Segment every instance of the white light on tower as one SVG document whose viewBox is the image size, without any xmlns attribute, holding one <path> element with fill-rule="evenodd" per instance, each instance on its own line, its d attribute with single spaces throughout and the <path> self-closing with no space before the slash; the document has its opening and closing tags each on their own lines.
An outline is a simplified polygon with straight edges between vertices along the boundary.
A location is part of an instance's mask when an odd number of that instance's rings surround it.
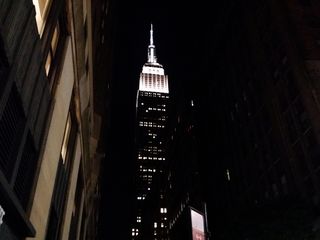
<svg viewBox="0 0 320 240">
<path fill-rule="evenodd" d="M 3 218 L 5 214 L 5 212 L 1 205 L 0 206 L 0 226 L 1 226 L 3 222 Z"/>
<path fill-rule="evenodd" d="M 227 179 L 229 182 L 231 180 L 230 176 L 230 172 L 228 168 L 226 171 Z"/>
<path fill-rule="evenodd" d="M 168 78 L 165 74 L 163 66 L 157 62 L 157 59 L 155 51 L 155 47 L 153 39 L 153 28 L 151 24 L 150 37 L 150 43 L 148 47 L 148 60 L 146 64 L 144 64 L 141 75 L 140 74 L 139 89 L 141 91 L 155 92 L 162 93 L 169 93 Z"/>
</svg>

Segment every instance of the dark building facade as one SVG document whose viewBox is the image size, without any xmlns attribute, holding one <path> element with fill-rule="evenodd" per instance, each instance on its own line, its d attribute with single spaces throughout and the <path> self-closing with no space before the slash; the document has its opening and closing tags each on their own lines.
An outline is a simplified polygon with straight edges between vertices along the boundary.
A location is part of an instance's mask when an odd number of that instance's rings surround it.
<svg viewBox="0 0 320 240">
<path fill-rule="evenodd" d="M 210 47 L 206 62 L 217 67 L 212 73 L 211 79 L 203 84 L 202 95 L 198 97 L 203 110 L 200 126 L 203 155 L 201 171 L 205 178 L 204 187 L 209 210 L 216 209 L 207 216 L 213 218 L 209 222 L 215 226 L 216 237 L 221 237 L 225 234 L 232 235 L 231 228 L 239 235 L 260 234 L 264 231 L 258 228 L 265 224 L 283 226 L 283 232 L 297 233 L 301 226 L 311 226 L 319 213 L 319 127 L 319 50 L 319 17 L 316 13 L 319 8 L 319 3 L 315 1 L 250 1 L 245 4 L 234 1 L 229 1 L 223 4 L 218 24 L 208 24 L 212 31 L 208 38 Z M 245 222 L 245 214 L 252 217 L 247 223 L 255 219 L 254 228 L 251 232 L 242 225 L 242 229 L 237 229 L 235 221 L 225 233 L 217 234 L 233 219 L 241 219 Z M 288 228 L 285 222 L 290 218 L 290 214 L 303 220 L 303 224 L 294 223 L 297 228 Z M 280 220 L 279 216 L 287 216 L 287 220 Z M 214 169 L 207 166 L 213 161 Z M 265 212 L 257 219 L 260 210 Z M 306 227 L 310 233 L 313 227 Z M 310 216 L 304 218 L 302 212 Z M 213 192 L 220 197 L 213 197 Z M 216 160 L 212 160 L 211 156 L 215 156 Z M 220 34 L 213 34 L 216 30 Z"/>
<path fill-rule="evenodd" d="M 207 217 L 206 204 L 203 197 L 203 187 L 200 172 L 199 159 L 200 161 L 199 147 L 198 124 L 195 116 L 197 111 L 197 107 L 193 100 L 186 102 L 184 98 L 183 103 L 177 106 L 177 111 L 172 118 L 171 135 L 167 142 L 168 150 L 167 178 L 166 180 L 167 184 L 165 189 L 168 205 L 168 234 L 170 240 L 177 240 L 181 239 L 192 240 L 203 240 L 208 239 L 209 235 L 207 223 Z"/>
<path fill-rule="evenodd" d="M 0 1 L 0 171 L 0 239 L 42 239 L 96 239 L 99 211 L 98 211 L 100 191 L 99 179 L 101 158 L 104 153 L 102 147 L 104 141 L 99 133 L 104 119 L 103 110 L 107 111 L 105 104 L 98 100 L 106 91 L 93 92 L 93 86 L 102 85 L 102 79 L 93 75 L 93 64 L 102 66 L 101 62 L 109 65 L 109 55 L 103 59 L 97 58 L 93 50 L 96 37 L 93 33 L 93 24 L 104 27 L 103 35 L 110 31 L 110 19 L 111 6 L 110 1 L 103 0 L 96 3 L 102 13 L 96 19 L 93 15 L 98 13 L 92 9 L 91 1 L 87 0 L 70 1 L 66 0 L 41 0 L 9 1 Z M 111 40 L 99 38 L 100 42 L 107 49 Z M 104 19 L 103 25 L 99 19 Z"/>
<path fill-rule="evenodd" d="M 132 230 L 132 239 L 166 239 L 167 217 L 167 210 L 164 191 L 164 183 L 166 160 L 167 155 L 165 145 L 167 137 L 167 123 L 168 115 L 169 93 L 168 78 L 164 71 L 162 65 L 158 63 L 155 53 L 155 47 L 153 43 L 153 31 L 151 25 L 150 38 L 150 44 L 148 48 L 148 62 L 144 65 L 140 76 L 139 89 L 137 94 L 136 111 L 137 121 L 136 140 L 136 172 L 135 176 L 136 192 L 136 213 Z"/>
<path fill-rule="evenodd" d="M 41 49 L 42 49 L 35 21 L 35 11 L 32 1 L 19 2 L 15 1 L 1 1 L 0 20 L 1 20 L 0 37 L 0 69 L 1 81 L 0 94 L 1 98 L 0 123 L 0 139 L 1 153 L 0 162 L 1 190 L 0 204 L 6 213 L 3 225 L 1 225 L 0 233 L 0 239 L 19 239 L 24 236 L 35 236 L 35 231 L 26 214 L 30 211 L 30 201 L 32 194 L 32 189 L 36 174 L 36 167 L 39 163 L 39 157 L 51 101 L 50 84 L 47 78 L 44 68 L 40 67 L 43 60 Z"/>
</svg>

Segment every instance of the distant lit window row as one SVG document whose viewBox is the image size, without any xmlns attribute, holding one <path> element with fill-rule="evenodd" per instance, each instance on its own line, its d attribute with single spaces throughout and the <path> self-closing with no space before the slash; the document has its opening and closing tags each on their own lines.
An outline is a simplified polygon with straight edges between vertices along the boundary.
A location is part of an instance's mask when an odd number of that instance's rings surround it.
<svg viewBox="0 0 320 240">
<path fill-rule="evenodd" d="M 148 115 L 149 116 L 142 116 L 141 121 L 145 121 L 150 122 L 150 121 L 155 122 L 162 121 L 166 121 L 168 117 L 165 115 L 160 115 L 162 116 L 152 118 Z"/>
<path fill-rule="evenodd" d="M 156 97 L 165 98 L 169 98 L 169 97 L 168 95 L 164 95 L 159 93 L 148 92 L 142 91 L 140 93 L 141 96 L 147 96 Z"/>
<path fill-rule="evenodd" d="M 148 121 L 149 122 L 141 121 L 139 123 L 140 126 L 152 126 L 156 127 L 158 126 L 162 126 L 164 125 L 159 125 L 156 123 Z"/>
<path fill-rule="evenodd" d="M 146 172 L 156 172 L 156 169 L 151 169 L 143 167 L 145 166 L 140 165 L 140 172 L 142 168 L 143 169 L 150 169 Z"/>
<path fill-rule="evenodd" d="M 166 107 L 166 104 L 157 104 L 157 108 Z M 141 102 L 141 106 L 144 106 L 146 104 L 143 102 Z"/>
<path fill-rule="evenodd" d="M 150 136 L 154 138 L 156 138 L 157 134 L 153 133 L 148 133 L 148 136 Z"/>
<path fill-rule="evenodd" d="M 143 152 L 146 153 L 151 153 L 156 154 L 164 152 L 163 151 L 162 149 L 158 149 L 154 148 L 156 149 L 148 148 L 150 149 L 145 148 L 141 150 L 145 151 Z"/>
<path fill-rule="evenodd" d="M 160 160 L 161 161 L 166 159 L 163 157 L 145 157 L 139 156 L 138 159 L 145 160 Z"/>
<path fill-rule="evenodd" d="M 150 150 L 153 151 L 151 150 L 156 151 L 158 151 L 156 150 L 162 151 L 162 148 L 157 148 L 161 146 L 147 146 L 138 150 L 141 150 L 139 151 L 139 155 L 137 156 L 141 155 L 142 150 L 143 151 L 146 152 Z M 149 144 L 153 144 L 151 143 L 153 142 L 149 143 Z"/>
<path fill-rule="evenodd" d="M 140 168 L 140 172 L 156 172 L 156 169 L 150 169 Z"/>
<path fill-rule="evenodd" d="M 142 179 L 148 179 L 146 178 L 151 179 L 152 179 L 153 176 L 151 175 L 141 175 L 140 177 L 144 178 Z"/>
<path fill-rule="evenodd" d="M 166 109 L 162 108 L 156 108 L 150 107 L 146 110 L 150 111 L 152 110 L 155 111 L 166 111 Z"/>
<path fill-rule="evenodd" d="M 139 126 L 149 127 L 158 128 L 163 128 L 166 126 L 162 125 L 159 125 L 154 123 L 146 122 L 139 122 Z"/>
<path fill-rule="evenodd" d="M 157 151 L 157 150 L 161 152 L 163 150 L 161 149 L 158 150 L 158 146 L 149 146 L 142 149 L 144 151 L 154 150 L 152 151 Z M 138 156 L 142 155 L 140 154 L 140 152 Z"/>
</svg>

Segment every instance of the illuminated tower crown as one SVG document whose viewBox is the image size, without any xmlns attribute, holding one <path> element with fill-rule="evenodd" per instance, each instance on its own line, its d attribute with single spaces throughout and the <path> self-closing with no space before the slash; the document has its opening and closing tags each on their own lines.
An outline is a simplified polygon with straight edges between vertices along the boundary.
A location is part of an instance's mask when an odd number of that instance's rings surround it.
<svg viewBox="0 0 320 240">
<path fill-rule="evenodd" d="M 150 43 L 148 47 L 148 59 L 147 63 L 145 63 L 143 67 L 142 72 L 140 75 L 139 88 L 140 91 L 158 92 L 165 93 L 169 93 L 168 81 L 168 77 L 165 75 L 164 70 L 162 65 L 157 62 L 157 59 L 155 51 L 155 47 L 153 39 L 153 26 L 151 23 L 150 36 Z"/>
</svg>

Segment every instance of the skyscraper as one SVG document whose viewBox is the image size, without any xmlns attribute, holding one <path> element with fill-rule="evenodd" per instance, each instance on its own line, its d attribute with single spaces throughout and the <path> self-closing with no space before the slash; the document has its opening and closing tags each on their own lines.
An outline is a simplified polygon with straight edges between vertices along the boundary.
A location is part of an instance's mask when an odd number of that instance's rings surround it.
<svg viewBox="0 0 320 240">
<path fill-rule="evenodd" d="M 144 65 L 140 76 L 139 87 L 137 95 L 136 114 L 137 125 L 136 138 L 136 196 L 136 213 L 132 230 L 132 239 L 163 239 L 166 233 L 167 219 L 167 210 L 165 202 L 163 178 L 165 177 L 164 171 L 166 159 L 165 141 L 166 139 L 166 128 L 168 116 L 169 89 L 168 84 L 168 78 L 165 74 L 163 66 L 157 62 L 155 47 L 153 40 L 153 30 L 151 24 L 150 37 L 150 43 L 148 47 L 148 61 Z"/>
</svg>

